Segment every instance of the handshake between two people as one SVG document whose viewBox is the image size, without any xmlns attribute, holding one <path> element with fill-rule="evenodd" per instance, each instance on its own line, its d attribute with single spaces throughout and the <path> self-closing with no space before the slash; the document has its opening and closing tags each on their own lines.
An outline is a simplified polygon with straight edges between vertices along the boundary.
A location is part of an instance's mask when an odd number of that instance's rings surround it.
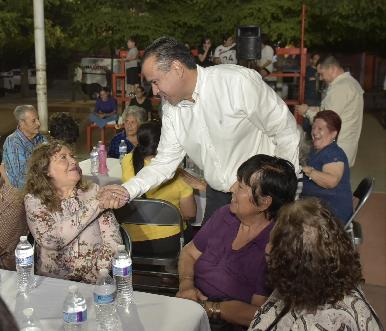
<svg viewBox="0 0 386 331">
<path fill-rule="evenodd" d="M 130 200 L 130 196 L 127 190 L 123 186 L 119 185 L 108 185 L 101 188 L 98 193 L 97 197 L 99 201 L 100 208 L 105 209 L 116 209 L 120 208 L 126 204 Z"/>
</svg>

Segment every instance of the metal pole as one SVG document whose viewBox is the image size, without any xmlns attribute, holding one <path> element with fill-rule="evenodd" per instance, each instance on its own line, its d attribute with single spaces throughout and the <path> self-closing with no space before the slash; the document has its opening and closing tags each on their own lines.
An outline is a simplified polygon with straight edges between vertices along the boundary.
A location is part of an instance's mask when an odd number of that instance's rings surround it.
<svg viewBox="0 0 386 331">
<path fill-rule="evenodd" d="M 36 77 L 36 83 L 37 103 L 39 118 L 41 125 L 40 130 L 44 133 L 48 133 L 48 122 L 47 99 L 46 68 L 45 45 L 44 11 L 44 0 L 33 0 L 34 18 L 34 27 L 35 49 Z"/>
</svg>

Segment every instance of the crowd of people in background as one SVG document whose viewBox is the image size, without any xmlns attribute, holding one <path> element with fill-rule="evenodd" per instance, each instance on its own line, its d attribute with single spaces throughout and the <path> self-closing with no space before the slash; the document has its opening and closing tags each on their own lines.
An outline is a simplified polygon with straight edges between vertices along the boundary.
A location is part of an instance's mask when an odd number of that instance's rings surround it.
<svg viewBox="0 0 386 331">
<path fill-rule="evenodd" d="M 18 128 L 5 140 L 0 171 L 0 223 L 3 230 L 0 239 L 0 267 L 14 270 L 14 251 L 19 235 L 30 233 L 34 238 L 37 255 L 36 272 L 41 275 L 92 283 L 96 280 L 97 271 L 103 268 L 111 269 L 111 258 L 122 241 L 118 223 L 111 210 L 119 208 L 137 197 L 164 199 L 178 208 L 184 220 L 185 244 L 179 259 L 179 297 L 196 301 L 206 310 L 213 330 L 247 329 L 251 330 L 318 329 L 382 330 L 360 287 L 362 278 L 358 255 L 343 226 L 353 214 L 350 168 L 354 165 L 362 123 L 363 91 L 359 84 L 341 65 L 334 56 L 311 55 L 305 78 L 305 103 L 290 111 L 286 104 L 265 81 L 274 70 L 275 56 L 267 34 L 261 37 L 261 57 L 247 67 L 238 66 L 235 38 L 230 34 L 224 34 L 221 45 L 215 47 L 210 37 L 204 36 L 195 57 L 185 45 L 172 38 L 162 36 L 146 48 L 139 68 L 139 55 L 135 38 L 129 37 L 126 61 L 126 90 L 131 99 L 121 114 L 116 100 L 107 88 L 102 88 L 89 120 L 101 128 L 111 121 L 119 131 L 108 144 L 108 157 L 120 158 L 119 143 L 125 141 L 127 154 L 122 160 L 122 185 L 99 186 L 84 179 L 73 151 L 74 145 L 79 136 L 79 126 L 67 114 L 56 114 L 50 118 L 50 137 L 40 135 L 38 114 L 32 105 L 17 106 L 14 113 Z M 132 237 L 134 251 L 145 253 L 155 248 L 166 251 L 172 241 L 179 241 L 178 227 L 156 227 L 148 225 L 129 225 L 126 230 Z M 205 173 L 206 207 L 203 225 L 196 234 L 192 233 L 189 222 L 197 213 L 193 194 L 195 186 L 182 176 L 179 167 L 186 155 Z M 152 118 L 153 105 L 144 88 L 145 79 L 151 86 L 153 95 L 162 98 L 162 120 Z M 299 155 L 299 144 L 305 136 L 310 147 L 306 155 Z M 296 123 L 293 111 L 305 117 L 303 128 Z M 328 85 L 324 97 L 320 93 L 321 80 Z"/>
</svg>

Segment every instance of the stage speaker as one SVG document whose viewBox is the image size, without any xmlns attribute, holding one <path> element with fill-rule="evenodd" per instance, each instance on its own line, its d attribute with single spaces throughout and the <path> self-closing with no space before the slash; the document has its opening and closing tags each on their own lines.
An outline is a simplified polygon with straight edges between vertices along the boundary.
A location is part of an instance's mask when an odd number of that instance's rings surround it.
<svg viewBox="0 0 386 331">
<path fill-rule="evenodd" d="M 237 60 L 253 60 L 261 58 L 261 48 L 260 33 L 260 29 L 258 26 L 250 25 L 248 26 L 241 26 L 237 27 L 236 34 L 236 44 Z"/>
</svg>

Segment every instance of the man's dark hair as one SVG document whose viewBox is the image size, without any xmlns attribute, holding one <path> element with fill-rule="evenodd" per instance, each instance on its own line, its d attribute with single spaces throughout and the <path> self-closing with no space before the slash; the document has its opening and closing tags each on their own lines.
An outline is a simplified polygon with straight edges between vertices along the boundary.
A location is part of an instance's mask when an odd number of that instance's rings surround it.
<svg viewBox="0 0 386 331">
<path fill-rule="evenodd" d="M 233 37 L 233 34 L 229 32 L 227 32 L 223 34 L 222 37 L 223 42 L 227 41 L 230 37 Z"/>
<path fill-rule="evenodd" d="M 321 67 L 325 67 L 335 66 L 339 68 L 343 68 L 342 67 L 339 61 L 332 55 L 327 55 L 326 57 L 320 58 L 319 63 Z"/>
<path fill-rule="evenodd" d="M 266 215 L 268 219 L 275 219 L 279 210 L 283 205 L 294 201 L 297 185 L 297 179 L 293 165 L 288 161 L 280 158 L 261 154 L 257 154 L 246 161 L 238 168 L 237 175 L 237 179 L 243 182 L 251 188 L 254 202 L 257 206 L 260 205 L 260 198 L 266 196 L 270 196 L 272 200 L 271 204 L 267 210 Z"/>
<path fill-rule="evenodd" d="M 68 144 L 72 144 L 76 142 L 79 136 L 79 126 L 72 117 L 64 113 L 54 113 L 49 120 L 49 128 L 50 136 L 56 140 L 60 140 Z"/>
<path fill-rule="evenodd" d="M 196 69 L 196 63 L 194 58 L 191 54 L 190 50 L 187 49 L 185 45 L 179 42 L 175 39 L 170 37 L 160 37 L 145 49 L 143 59 L 143 64 L 148 57 L 154 56 L 158 65 L 158 69 L 164 71 L 169 71 L 171 66 L 172 62 L 176 60 L 180 62 L 185 65 L 189 69 Z"/>
<path fill-rule="evenodd" d="M 262 33 L 260 39 L 262 44 L 263 43 L 265 45 L 270 45 L 271 42 L 269 37 L 268 34 L 264 33 Z"/>
</svg>

